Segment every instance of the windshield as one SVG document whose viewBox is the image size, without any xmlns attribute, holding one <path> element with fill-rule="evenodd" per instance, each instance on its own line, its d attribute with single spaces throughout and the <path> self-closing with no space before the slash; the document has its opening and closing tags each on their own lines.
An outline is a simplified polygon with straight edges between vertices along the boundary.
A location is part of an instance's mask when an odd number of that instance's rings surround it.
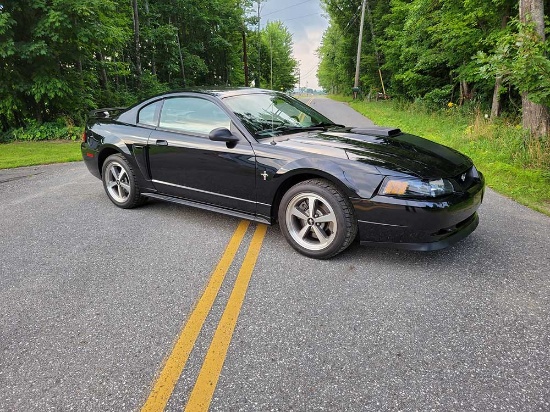
<svg viewBox="0 0 550 412">
<path fill-rule="evenodd" d="M 296 132 L 313 128 L 329 127 L 335 125 L 330 120 L 303 103 L 295 99 L 279 93 L 259 93 L 255 94 L 247 94 L 228 97 L 223 100 L 227 105 L 239 118 L 247 129 L 258 139 L 274 136 L 290 132 Z"/>
</svg>

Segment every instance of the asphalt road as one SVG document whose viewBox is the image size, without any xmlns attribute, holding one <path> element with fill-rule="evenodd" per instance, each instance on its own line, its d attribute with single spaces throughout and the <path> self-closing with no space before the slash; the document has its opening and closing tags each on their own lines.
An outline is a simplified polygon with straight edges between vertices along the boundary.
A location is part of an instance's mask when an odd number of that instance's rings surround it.
<svg viewBox="0 0 550 412">
<path fill-rule="evenodd" d="M 216 411 L 240 410 L 463 411 L 550 411 L 550 219 L 488 190 L 480 212 L 481 224 L 471 236 L 447 250 L 423 253 L 357 246 L 329 261 L 315 261 L 297 254 L 285 242 L 277 227 L 267 228 L 209 409 Z M 106 198 L 100 181 L 90 175 L 82 163 L 0 170 L 0 411 L 46 411 L 50 410 L 109 411 L 139 410 L 147 400 L 165 362 L 169 362 L 175 340 L 192 314 L 240 220 L 179 205 L 153 202 L 134 210 L 119 210 Z M 187 403 L 214 334 L 233 291 L 256 225 L 251 223 L 165 408 L 180 412 Z M 345 105 L 316 98 L 311 104 L 324 111 L 340 110 L 334 121 L 349 124 Z"/>
</svg>

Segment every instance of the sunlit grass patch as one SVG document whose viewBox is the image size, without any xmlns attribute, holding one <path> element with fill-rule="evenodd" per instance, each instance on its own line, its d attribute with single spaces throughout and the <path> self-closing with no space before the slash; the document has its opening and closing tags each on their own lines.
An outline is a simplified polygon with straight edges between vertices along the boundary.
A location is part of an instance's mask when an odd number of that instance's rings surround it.
<svg viewBox="0 0 550 412">
<path fill-rule="evenodd" d="M 68 162 L 82 160 L 82 156 L 80 150 L 80 142 L 68 141 L 33 141 L 31 142 L 17 142 L 0 144 L 0 169 L 46 164 Z"/>
</svg>

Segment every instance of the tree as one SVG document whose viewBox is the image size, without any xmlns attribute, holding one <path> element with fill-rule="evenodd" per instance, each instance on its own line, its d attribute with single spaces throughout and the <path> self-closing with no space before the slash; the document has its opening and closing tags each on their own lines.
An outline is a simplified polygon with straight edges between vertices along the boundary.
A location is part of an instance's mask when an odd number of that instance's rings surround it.
<svg viewBox="0 0 550 412">
<path fill-rule="evenodd" d="M 115 61 L 105 59 L 105 55 L 111 56 L 122 49 L 126 36 L 123 23 L 129 7 L 123 7 L 120 0 L 62 0 L 48 1 L 14 0 L 3 5 L 0 11 L 0 51 L 2 59 L 0 66 L 0 121 L 5 129 L 20 126 L 33 119 L 39 122 L 51 120 L 61 115 L 81 116 L 91 107 L 98 93 L 108 85 L 97 86 L 106 79 L 110 70 L 119 70 Z"/>
<path fill-rule="evenodd" d="M 505 103 L 508 110 L 516 111 L 518 100 L 522 100 L 524 126 L 539 135 L 548 133 L 548 108 L 550 104 L 550 62 L 547 56 L 549 45 L 544 38 L 544 6 L 550 7 L 550 0 L 494 0 L 483 2 L 472 0 L 391 0 L 368 0 L 373 16 L 365 22 L 370 28 L 362 36 L 361 80 L 363 90 L 381 91 L 381 76 L 391 96 L 413 100 L 417 100 L 434 109 L 445 108 L 450 101 L 465 104 L 469 102 L 491 108 L 492 116 L 496 117 Z M 322 0 L 331 22 L 318 51 L 321 59 L 318 73 L 320 84 L 327 90 L 349 93 L 355 59 L 361 0 Z M 510 98 L 501 103 L 500 95 L 505 90 Z M 520 20 L 512 17 L 517 13 L 519 2 Z"/>
<path fill-rule="evenodd" d="M 491 118 L 493 119 L 499 116 L 501 112 L 501 94 L 503 79 L 501 75 L 497 74 L 495 77 L 495 83 L 491 105 Z M 502 33 L 499 33 L 501 36 L 505 31 L 507 27 L 511 12 L 511 4 L 506 4 L 501 17 L 501 25 Z"/>
<path fill-rule="evenodd" d="M 140 24 L 139 17 L 138 4 L 137 0 L 132 0 L 133 20 L 134 37 L 135 57 L 135 70 L 137 79 L 139 80 L 142 74 L 140 50 Z"/>
<path fill-rule="evenodd" d="M 295 70 L 297 66 L 297 62 L 292 56 L 292 36 L 286 27 L 279 21 L 269 22 L 261 32 L 261 43 L 262 47 L 261 54 L 261 79 L 261 86 L 275 90 L 289 90 L 293 89 L 297 79 L 295 75 Z"/>
<path fill-rule="evenodd" d="M 536 136 L 543 136 L 548 135 L 550 128 L 550 114 L 546 105 L 532 101 L 529 91 L 522 91 L 522 117 L 523 127 L 529 130 Z M 544 44 L 545 38 L 544 11 L 544 4 L 543 0 L 520 0 L 519 5 L 519 9 L 520 21 L 525 24 L 532 23 L 539 42 Z"/>
<path fill-rule="evenodd" d="M 325 91 L 336 94 L 349 91 L 352 85 L 350 81 L 353 75 L 353 65 L 345 51 L 349 48 L 349 39 L 344 36 L 337 25 L 331 25 L 324 33 L 322 39 L 321 44 L 317 52 L 320 58 L 320 62 L 317 74 L 320 84 Z"/>
<path fill-rule="evenodd" d="M 0 119 L 1 133 L 30 124 L 55 121 L 62 117 L 68 123 L 82 123 L 91 108 L 130 105 L 140 99 L 165 91 L 184 87 L 222 85 L 248 85 L 246 70 L 247 38 L 255 35 L 259 37 L 262 59 L 263 85 L 273 84 L 278 90 L 291 88 L 294 83 L 293 73 L 297 63 L 292 58 L 292 37 L 281 23 L 271 25 L 258 36 L 255 32 L 257 18 L 248 16 L 252 6 L 251 0 L 124 0 L 11 0 L 0 3 Z M 271 54 L 273 58 L 274 76 L 269 76 Z"/>
</svg>

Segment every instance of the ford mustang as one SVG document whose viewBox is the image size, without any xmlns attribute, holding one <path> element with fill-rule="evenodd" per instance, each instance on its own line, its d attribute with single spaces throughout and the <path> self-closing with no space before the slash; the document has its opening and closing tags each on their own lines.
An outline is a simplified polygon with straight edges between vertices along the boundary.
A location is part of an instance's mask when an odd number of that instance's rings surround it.
<svg viewBox="0 0 550 412">
<path fill-rule="evenodd" d="M 134 208 L 149 198 L 179 203 L 271 225 L 277 223 L 289 244 L 299 252 L 309 257 L 327 259 L 343 251 L 358 237 L 361 244 L 377 244 L 413 250 L 434 250 L 446 247 L 468 236 L 479 225 L 477 210 L 484 197 L 484 178 L 468 157 L 450 148 L 393 128 L 354 128 L 337 124 L 300 101 L 277 91 L 243 88 L 221 90 L 176 92 L 155 96 L 129 108 L 101 109 L 92 112 L 87 123 L 81 147 L 83 158 L 90 172 L 101 180 L 108 198 L 119 208 Z"/>
</svg>

